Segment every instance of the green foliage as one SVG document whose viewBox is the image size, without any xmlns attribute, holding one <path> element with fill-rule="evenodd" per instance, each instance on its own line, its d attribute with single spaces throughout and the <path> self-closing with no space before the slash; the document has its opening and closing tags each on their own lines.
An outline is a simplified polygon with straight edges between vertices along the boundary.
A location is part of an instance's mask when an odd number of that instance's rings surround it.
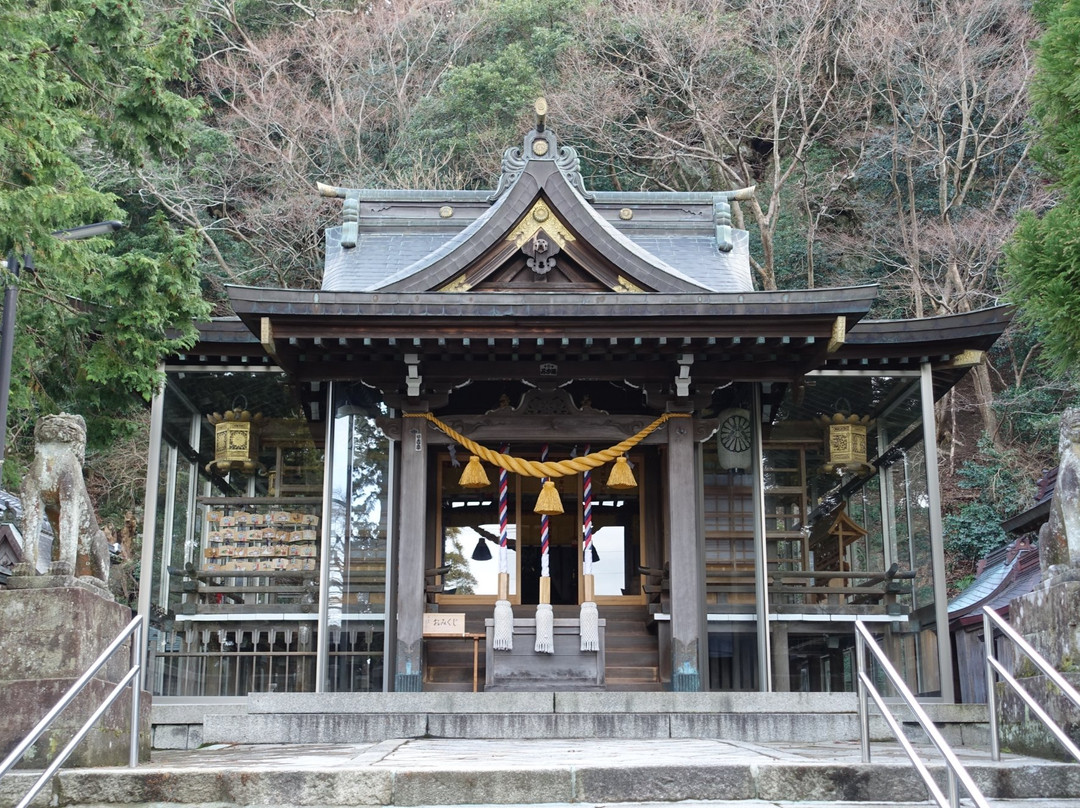
<svg viewBox="0 0 1080 808">
<path fill-rule="evenodd" d="M 1029 212 L 1021 217 L 1019 226 L 1007 251 L 1010 297 L 1020 305 L 1024 318 L 1040 329 L 1044 340 L 1044 357 L 1054 374 L 1076 377 L 1075 365 L 1080 358 L 1080 212 L 1080 67 L 1075 56 L 1080 50 L 1080 0 L 1066 0 L 1060 3 L 1037 5 L 1036 12 L 1047 22 L 1047 29 L 1039 42 L 1035 76 L 1031 88 L 1038 138 L 1033 154 L 1040 166 L 1054 178 L 1063 194 L 1056 206 L 1040 218 Z"/>
<path fill-rule="evenodd" d="M 1030 495 L 1030 484 L 1009 452 L 996 449 L 990 441 L 984 440 L 980 445 L 979 458 L 965 463 L 960 470 L 958 487 L 978 492 L 975 498 L 965 503 L 955 512 L 944 516 L 947 552 L 971 562 L 976 561 L 1006 542 L 1008 536 L 1000 526 L 1004 517 L 1019 510 Z"/>
<path fill-rule="evenodd" d="M 113 434 L 120 427 L 95 424 L 95 418 L 118 419 L 132 409 L 132 392 L 149 398 L 157 382 L 156 367 L 161 358 L 195 339 L 190 318 L 205 315 L 193 262 L 192 238 L 176 235 L 162 219 L 144 232 L 126 234 L 118 239 L 60 242 L 53 232 L 98 221 L 127 219 L 120 198 L 98 184 L 111 166 L 137 167 L 149 159 L 180 154 L 186 147 L 184 124 L 195 117 L 199 106 L 175 90 L 194 65 L 190 47 L 197 28 L 191 11 L 174 8 L 154 31 L 145 22 L 141 0 L 57 0 L 50 2 L 0 0 L 0 30 L 4 31 L 5 64 L 0 79 L 0 252 L 32 255 L 36 269 L 21 276 L 10 419 L 15 442 L 28 440 L 30 423 L 39 413 L 67 409 L 86 415 L 92 437 Z"/>
<path fill-rule="evenodd" d="M 399 151 L 390 158 L 402 166 L 415 158 L 414 152 L 418 143 L 431 150 L 431 156 L 461 175 L 466 186 L 489 188 L 498 166 L 495 162 L 507 146 L 520 142 L 534 99 L 545 94 L 545 83 L 557 77 L 553 68 L 573 40 L 573 17 L 583 4 L 582 0 L 486 0 L 473 9 L 479 30 L 471 48 L 463 49 L 461 63 L 449 67 L 434 94 L 420 102 L 408 125 L 405 143 L 411 152 Z"/>
<path fill-rule="evenodd" d="M 513 43 L 492 58 L 448 70 L 438 95 L 420 118 L 427 123 L 427 133 L 441 153 L 454 155 L 471 154 L 473 144 L 502 141 L 512 143 L 520 139 L 518 121 L 534 99 L 543 92 L 529 55 L 521 43 Z"/>
<path fill-rule="evenodd" d="M 206 319 L 210 309 L 198 294 L 199 278 L 196 272 L 197 242 L 193 232 L 178 237 L 169 227 L 163 216 L 159 215 L 141 233 L 118 241 L 117 249 L 112 255 L 99 257 L 96 263 L 97 275 L 88 286 L 86 299 L 93 304 L 79 321 L 88 336 L 95 332 L 84 366 L 87 379 L 100 385 L 132 391 L 149 400 L 157 386 L 158 378 L 147 374 L 146 368 L 154 368 L 167 356 L 192 346 L 198 336 L 192 321 Z"/>
<path fill-rule="evenodd" d="M 991 504 L 980 501 L 965 503 L 957 513 L 946 515 L 944 521 L 946 536 L 946 550 L 967 560 L 973 562 L 983 557 L 989 552 L 1005 543 L 1008 537 L 1000 526 L 1001 515 Z"/>
<path fill-rule="evenodd" d="M 1019 304 L 1022 318 L 1042 334 L 1045 359 L 1052 373 L 1062 377 L 1077 376 L 1076 367 L 1080 357 L 1080 204 L 1080 194 L 1075 198 L 1071 194 L 1041 218 L 1029 212 L 1022 214 L 1012 241 L 1008 246 L 1006 275 L 1010 299 Z"/>
</svg>

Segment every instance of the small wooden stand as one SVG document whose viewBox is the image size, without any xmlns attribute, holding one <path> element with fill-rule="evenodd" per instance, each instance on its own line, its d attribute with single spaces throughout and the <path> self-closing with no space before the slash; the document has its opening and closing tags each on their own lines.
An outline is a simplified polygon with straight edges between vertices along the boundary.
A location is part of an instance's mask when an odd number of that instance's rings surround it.
<svg viewBox="0 0 1080 808">
<path fill-rule="evenodd" d="M 465 623 L 465 613 L 426 613 L 424 617 L 423 638 L 460 638 L 473 641 L 473 671 L 472 692 L 478 692 L 478 661 L 479 641 L 486 638 L 486 633 L 469 633 L 464 631 Z"/>
</svg>

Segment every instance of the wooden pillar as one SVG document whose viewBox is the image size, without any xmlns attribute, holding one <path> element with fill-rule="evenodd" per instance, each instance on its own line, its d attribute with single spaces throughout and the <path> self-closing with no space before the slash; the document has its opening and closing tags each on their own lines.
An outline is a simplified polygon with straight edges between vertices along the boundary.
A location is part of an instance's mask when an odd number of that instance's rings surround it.
<svg viewBox="0 0 1080 808">
<path fill-rule="evenodd" d="M 405 418 L 402 425 L 402 435 L 397 554 L 396 639 L 394 691 L 417 692 L 422 689 L 422 639 L 425 590 L 425 543 L 427 496 L 427 422 L 421 419 Z"/>
<path fill-rule="evenodd" d="M 677 691 L 702 691 L 702 673 L 708 645 L 705 612 L 704 573 L 698 517 L 696 468 L 692 419 L 675 419 L 668 422 L 667 471 L 667 496 L 670 557 L 672 688 Z"/>
</svg>

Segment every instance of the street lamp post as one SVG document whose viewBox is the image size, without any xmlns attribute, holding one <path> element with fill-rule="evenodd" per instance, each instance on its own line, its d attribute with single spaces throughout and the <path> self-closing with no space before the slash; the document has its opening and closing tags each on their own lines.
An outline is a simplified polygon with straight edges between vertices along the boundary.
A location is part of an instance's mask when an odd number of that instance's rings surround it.
<svg viewBox="0 0 1080 808">
<path fill-rule="evenodd" d="M 13 250 L 6 261 L 9 274 L 9 281 L 5 289 L 2 320 L 0 324 L 0 473 L 2 471 L 6 455 L 7 419 L 11 380 L 11 373 L 19 276 L 22 268 L 33 274 L 34 268 L 32 255 L 29 251 L 19 258 Z M 63 241 L 81 240 L 109 234 L 124 226 L 121 222 L 113 220 L 57 231 L 52 234 Z"/>
</svg>

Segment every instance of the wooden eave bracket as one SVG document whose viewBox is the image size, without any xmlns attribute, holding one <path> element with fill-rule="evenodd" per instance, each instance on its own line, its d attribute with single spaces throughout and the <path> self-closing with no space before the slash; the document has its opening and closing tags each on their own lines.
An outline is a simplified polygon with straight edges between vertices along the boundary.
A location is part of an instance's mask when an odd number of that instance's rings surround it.
<svg viewBox="0 0 1080 808">
<path fill-rule="evenodd" d="M 416 353 L 409 353 L 404 355 L 404 359 L 407 369 L 405 381 L 406 383 L 406 396 L 411 399 L 419 397 L 421 391 L 422 377 L 419 372 L 420 355 Z"/>
<path fill-rule="evenodd" d="M 840 315 L 834 321 L 831 335 L 828 343 L 827 352 L 830 354 L 837 352 L 845 343 L 846 339 L 846 316 Z"/>
<path fill-rule="evenodd" d="M 266 352 L 278 365 L 282 364 L 279 357 L 276 344 L 273 333 L 273 327 L 269 317 L 263 316 L 260 320 L 260 342 L 263 348 Z"/>
<path fill-rule="evenodd" d="M 985 351 L 969 349 L 961 352 L 955 355 L 947 362 L 943 363 L 942 367 L 953 368 L 962 368 L 973 367 L 982 364 L 985 360 Z"/>
</svg>

